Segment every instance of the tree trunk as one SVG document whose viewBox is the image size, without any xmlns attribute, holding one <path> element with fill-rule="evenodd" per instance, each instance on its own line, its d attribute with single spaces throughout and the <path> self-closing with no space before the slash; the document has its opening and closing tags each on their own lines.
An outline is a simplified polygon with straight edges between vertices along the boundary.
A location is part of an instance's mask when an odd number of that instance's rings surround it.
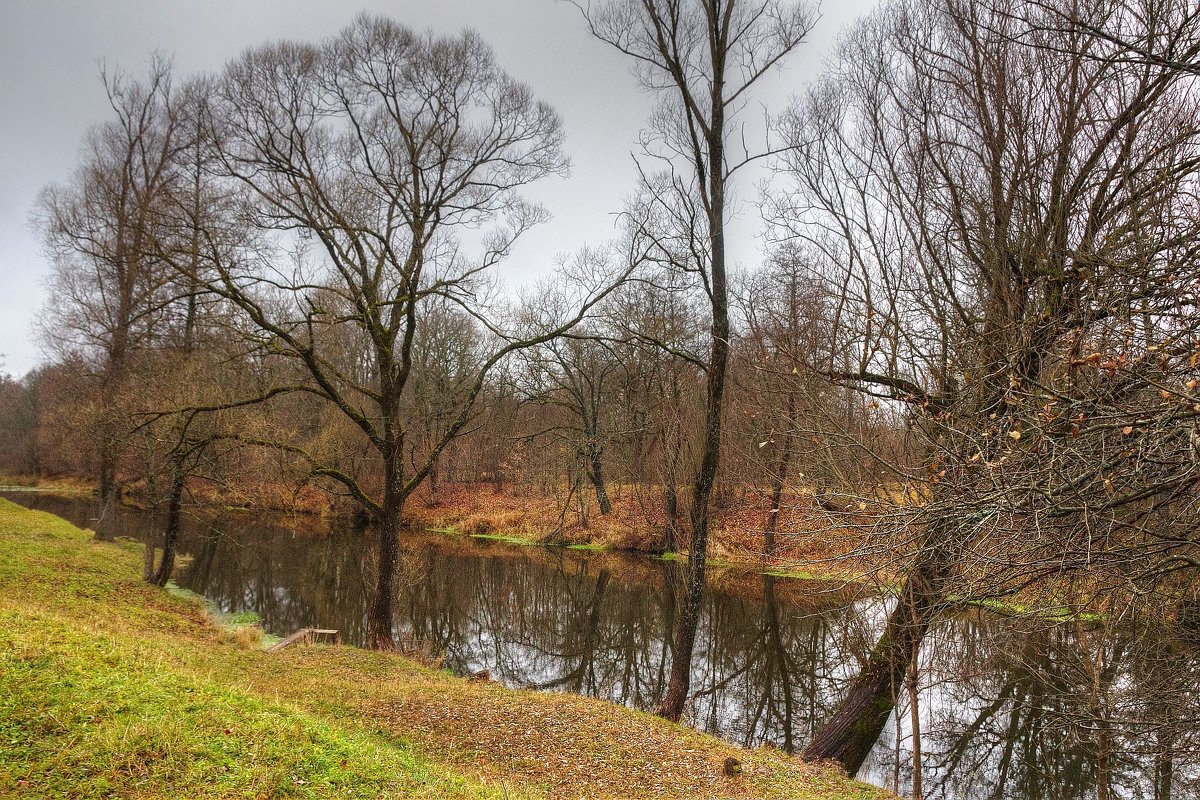
<svg viewBox="0 0 1200 800">
<path fill-rule="evenodd" d="M 708 188 L 709 205 L 707 219 L 711 265 L 711 337 L 709 361 L 707 366 L 706 425 L 700 461 L 693 486 L 686 594 L 673 637 L 672 661 L 668 689 L 659 714 L 675 722 L 679 719 L 688 695 L 691 662 L 704 592 L 710 506 L 719 464 L 730 331 L 724 237 L 726 178 L 724 159 L 724 63 L 714 65 L 714 79 L 711 87 L 713 102 L 711 125 L 707 136 Z"/>
<path fill-rule="evenodd" d="M 776 547 L 776 535 L 784 490 L 795 441 L 796 392 L 790 389 L 787 394 L 785 421 L 786 428 L 776 465 L 772 475 L 772 490 L 767 520 L 764 532 L 764 556 L 769 559 L 775 555 Z"/>
<path fill-rule="evenodd" d="M 396 646 L 393 630 L 394 614 L 393 601 L 396 569 L 398 560 L 398 540 L 404 500 L 399 486 L 400 478 L 394 464 L 397 458 L 388 459 L 390 465 L 385 468 L 386 474 L 383 506 L 379 515 L 378 570 L 376 584 L 369 604 L 367 616 L 367 647 L 376 650 L 395 650 Z"/>
<path fill-rule="evenodd" d="M 588 461 L 588 473 L 595 492 L 601 515 L 608 515 L 613 511 L 607 492 L 603 473 L 602 454 L 601 449 L 593 443 L 589 442 L 586 448 Z"/>
<path fill-rule="evenodd" d="M 802 754 L 805 760 L 834 760 L 842 763 L 849 777 L 857 774 L 895 707 L 896 696 L 902 688 L 911 663 L 931 623 L 941 609 L 947 582 L 956 562 L 952 525 L 932 523 L 930 541 L 919 554 L 907 577 L 896 606 L 889 616 L 883 633 L 862 670 L 852 683 L 847 695 L 830 718 L 817 732 Z"/>
<path fill-rule="evenodd" d="M 783 639 L 779 605 L 776 589 L 776 580 L 774 576 L 763 574 L 762 580 L 765 615 L 765 643 L 769 682 L 765 690 L 769 698 L 772 683 L 780 688 L 782 693 L 783 711 L 782 719 L 783 737 L 782 749 L 790 755 L 794 752 L 794 707 L 793 690 L 795 681 L 791 673 L 791 668 L 789 648 Z"/>
<path fill-rule="evenodd" d="M 1170 753 L 1159 752 L 1155 755 L 1154 764 L 1154 791 L 1153 800 L 1171 800 L 1173 783 L 1173 761 Z"/>
</svg>

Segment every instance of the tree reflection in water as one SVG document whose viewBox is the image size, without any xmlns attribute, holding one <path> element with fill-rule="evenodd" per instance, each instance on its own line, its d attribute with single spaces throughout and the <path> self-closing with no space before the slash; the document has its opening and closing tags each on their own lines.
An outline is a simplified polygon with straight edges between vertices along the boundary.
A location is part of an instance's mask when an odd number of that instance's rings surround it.
<svg viewBox="0 0 1200 800">
<path fill-rule="evenodd" d="M 1081 626 L 1037 624 L 972 612 L 944 620 L 925 643 L 921 713 L 926 797 L 1065 799 L 1130 797 L 1158 800 L 1200 796 L 1200 642 L 1162 631 L 1121 628 L 1114 634 Z M 463 674 L 487 669 L 494 678 L 514 686 L 576 692 L 648 710 L 656 709 L 666 685 L 674 609 L 673 562 L 486 543 L 414 532 L 405 538 L 398 602 L 400 637 L 444 658 L 447 666 Z M 706 599 L 695 652 L 688 720 L 696 726 L 746 746 L 770 745 L 792 752 L 802 747 L 835 704 L 880 629 L 889 601 L 759 575 L 719 576 Z M 360 560 L 359 533 L 318 531 L 303 534 L 269 519 L 240 513 L 189 520 L 182 533 L 177 581 L 229 611 L 254 610 L 271 633 L 285 634 L 306 626 L 339 628 L 348 642 L 364 641 L 369 567 Z M 904 792 L 911 774 L 907 710 L 899 709 L 859 776 Z M 90 526 L 97 515 L 90 504 L 33 494 L 14 495 L 10 498 Z M 144 514 L 124 509 L 105 517 L 101 535 L 148 539 L 157 528 Z"/>
</svg>

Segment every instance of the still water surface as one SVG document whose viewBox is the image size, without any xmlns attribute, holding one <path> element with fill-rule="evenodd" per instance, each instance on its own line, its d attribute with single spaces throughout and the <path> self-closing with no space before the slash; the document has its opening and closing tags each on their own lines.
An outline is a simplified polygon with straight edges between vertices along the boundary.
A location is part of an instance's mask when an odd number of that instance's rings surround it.
<svg viewBox="0 0 1200 800">
<path fill-rule="evenodd" d="M 1138 641 L 1139 634 L 1104 636 L 1070 626 L 1024 623 L 974 611 L 944 620 L 926 642 L 920 703 L 925 797 L 1069 800 L 1097 797 L 1097 785 L 1107 777 L 1112 797 L 1159 799 L 1194 797 L 1198 784 L 1200 647 Z M 671 562 L 612 554 L 526 547 L 415 531 L 404 535 L 396 632 L 404 641 L 443 656 L 448 667 L 462 674 L 488 669 L 493 678 L 514 686 L 583 693 L 642 709 L 656 708 L 666 685 L 674 604 Z M 738 744 L 798 751 L 831 711 L 879 631 L 888 601 L 858 591 L 743 573 L 715 573 L 697 641 L 688 722 Z M 260 615 L 267 632 L 283 636 L 303 627 L 337 628 L 348 642 L 361 643 L 372 572 L 370 534 L 286 524 L 280 517 L 233 513 L 190 516 L 183 529 L 176 580 L 228 612 L 251 610 Z M 13 492 L 4 496 L 111 536 L 150 539 L 159 528 L 146 513 L 123 508 L 101 520 L 93 502 Z M 905 708 L 884 732 L 859 778 L 906 792 L 910 781 L 910 715 Z"/>
</svg>

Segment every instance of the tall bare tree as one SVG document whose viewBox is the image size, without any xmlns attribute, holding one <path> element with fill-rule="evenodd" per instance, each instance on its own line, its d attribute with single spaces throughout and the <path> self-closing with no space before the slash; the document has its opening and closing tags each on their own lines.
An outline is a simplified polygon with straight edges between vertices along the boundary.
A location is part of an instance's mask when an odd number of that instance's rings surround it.
<svg viewBox="0 0 1200 800">
<path fill-rule="evenodd" d="M 155 56 L 145 77 L 139 80 L 120 73 L 105 72 L 101 75 L 112 111 L 112 119 L 95 127 L 87 137 L 82 161 L 67 184 L 49 186 L 41 193 L 35 217 L 52 263 L 48 306 L 41 323 L 42 339 L 57 354 L 78 353 L 94 366 L 96 387 L 95 443 L 100 497 L 107 502 L 116 490 L 118 460 L 124 430 L 119 401 L 130 362 L 137 352 L 151 344 L 175 295 L 170 271 L 158 255 L 156 219 L 178 179 L 176 156 L 187 138 L 181 135 L 170 61 Z"/>
<path fill-rule="evenodd" d="M 673 639 L 671 678 L 660 712 L 667 718 L 678 719 L 687 700 L 692 656 L 704 589 L 710 502 L 718 470 L 730 336 L 725 233 L 731 177 L 755 156 L 727 147 L 754 84 L 803 41 L 814 20 L 807 7 L 777 0 L 619 0 L 595 5 L 577 3 L 593 35 L 633 59 L 641 84 L 661 99 L 643 143 L 646 153 L 667 168 L 667 178 L 650 191 L 650 203 L 687 226 L 674 232 L 685 242 L 681 251 L 673 247 L 664 256 L 674 259 L 702 285 L 711 310 L 710 349 L 704 367 L 707 376 L 705 436 L 692 486 L 687 584 Z"/>
</svg>

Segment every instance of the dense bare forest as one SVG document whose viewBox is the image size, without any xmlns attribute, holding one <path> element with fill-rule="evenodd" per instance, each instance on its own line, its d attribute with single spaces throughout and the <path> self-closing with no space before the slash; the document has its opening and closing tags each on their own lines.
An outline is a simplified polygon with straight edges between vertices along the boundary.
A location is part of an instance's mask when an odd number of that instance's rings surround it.
<svg viewBox="0 0 1200 800">
<path fill-rule="evenodd" d="M 556 224 L 524 190 L 569 168 L 560 117 L 502 68 L 477 33 L 424 34 L 370 15 L 320 42 L 262 44 L 211 75 L 180 75 L 161 57 L 144 74 L 104 73 L 111 114 L 90 130 L 71 180 L 46 187 L 34 215 L 54 272 L 38 333 L 52 359 L 22 379 L 0 381 L 0 473 L 87 481 L 106 503 L 131 503 L 162 512 L 162 542 L 144 577 L 162 586 L 171 577 L 182 509 L 195 504 L 239 505 L 339 516 L 380 533 L 358 560 L 372 575 L 365 639 L 372 648 L 393 649 L 398 543 L 411 525 L 680 555 L 668 674 L 660 714 L 678 720 L 686 707 L 709 558 L 789 567 L 888 589 L 897 599 L 837 705 L 806 744 L 805 758 L 838 760 L 853 776 L 905 697 L 916 698 L 924 637 L 935 620 L 971 602 L 1063 609 L 1073 621 L 1098 619 L 1108 635 L 1149 626 L 1165 634 L 1121 639 L 1181 713 L 1151 722 L 1149 698 L 1130 714 L 1154 736 L 1155 799 L 1194 789 L 1196 777 L 1171 772 L 1198 735 L 1176 727 L 1198 701 L 1186 651 L 1200 631 L 1200 114 L 1200 9 L 1184 0 L 889 0 L 845 34 L 833 59 L 755 139 L 746 118 L 762 115 L 753 91 L 810 35 L 817 10 L 785 0 L 615 0 L 581 5 L 580 25 L 624 55 L 656 105 L 637 148 L 639 175 L 611 243 L 574 249 L 547 281 L 520 289 L 504 278 L 512 248 L 532 226 Z M 734 269 L 725 257 L 732 185 L 765 164 L 762 185 L 736 184 L 755 200 L 769 254 L 754 268 Z M 1108 748 L 1122 710 L 1096 705 L 1088 718 L 1096 797 L 1109 798 Z M 1084 658 L 1096 685 L 1113 677 Z"/>
</svg>

